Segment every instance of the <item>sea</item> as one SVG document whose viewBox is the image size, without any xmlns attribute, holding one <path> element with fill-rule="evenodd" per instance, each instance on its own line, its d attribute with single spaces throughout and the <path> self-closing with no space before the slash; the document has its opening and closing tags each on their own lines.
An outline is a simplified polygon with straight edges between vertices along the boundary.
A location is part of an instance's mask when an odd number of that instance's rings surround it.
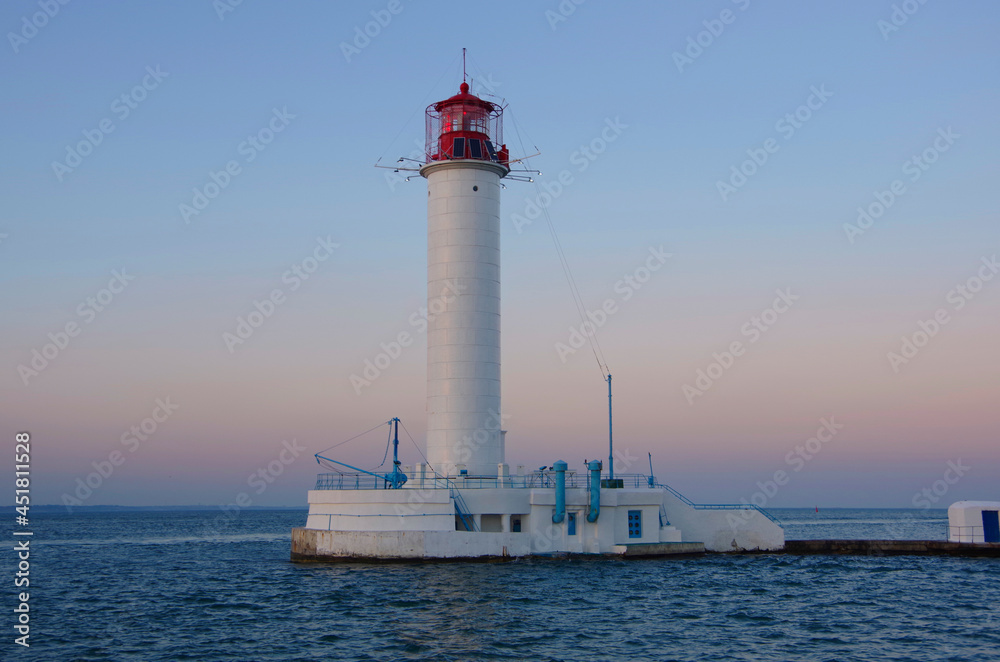
<svg viewBox="0 0 1000 662">
<path fill-rule="evenodd" d="M 33 512 L 30 563 L 30 649 L 14 644 L 12 583 L 4 592 L 5 636 L 0 651 L 3 660 L 338 660 L 701 660 L 1000 660 L 1000 559 L 931 557 L 726 555 L 650 560 L 540 559 L 477 563 L 314 564 L 289 562 L 290 530 L 305 524 L 305 510 L 222 512 L 218 511 Z M 775 509 L 789 539 L 947 539 L 947 519 L 944 510 Z M 11 551 L 2 559 L 11 578 L 15 570 Z"/>
</svg>

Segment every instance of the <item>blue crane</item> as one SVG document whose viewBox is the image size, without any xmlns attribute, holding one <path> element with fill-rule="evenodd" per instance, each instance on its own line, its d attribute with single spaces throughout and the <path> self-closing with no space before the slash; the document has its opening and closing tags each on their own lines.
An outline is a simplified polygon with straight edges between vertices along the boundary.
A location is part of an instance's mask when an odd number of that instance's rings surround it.
<svg viewBox="0 0 1000 662">
<path fill-rule="evenodd" d="M 324 456 L 318 453 L 315 456 L 319 464 L 321 460 L 337 465 L 384 480 L 386 489 L 397 489 L 402 487 L 407 481 L 407 477 L 400 469 L 401 464 L 398 458 L 398 448 L 399 442 L 398 435 L 398 431 L 400 419 L 397 417 L 389 420 L 388 424 L 393 427 L 393 469 L 390 473 L 381 474 L 359 468 Z"/>
</svg>

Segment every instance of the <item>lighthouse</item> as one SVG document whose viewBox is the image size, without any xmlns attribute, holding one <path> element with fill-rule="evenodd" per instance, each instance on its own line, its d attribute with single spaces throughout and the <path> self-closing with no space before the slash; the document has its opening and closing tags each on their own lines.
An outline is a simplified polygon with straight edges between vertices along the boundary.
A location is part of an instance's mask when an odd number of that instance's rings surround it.
<svg viewBox="0 0 1000 662">
<path fill-rule="evenodd" d="M 318 452 L 315 458 L 324 469 L 307 495 L 309 510 L 304 527 L 292 530 L 291 559 L 301 561 L 504 558 L 579 554 L 642 557 L 697 553 L 780 549 L 785 542 L 781 526 L 760 508 L 747 504 L 697 505 L 651 475 L 621 473 L 597 460 L 579 461 L 605 447 L 602 441 L 579 440 L 577 461 L 555 460 L 535 470 L 507 464 L 501 405 L 501 317 L 500 194 L 504 181 L 531 181 L 517 159 L 511 159 L 503 140 L 503 106 L 472 94 L 464 81 L 457 94 L 427 107 L 424 157 L 411 166 L 401 157 L 395 169 L 417 173 L 427 180 L 427 452 L 423 462 L 408 465 L 399 456 L 399 418 L 388 419 L 391 471 L 362 469 Z M 379 442 L 373 453 L 388 457 Z M 329 448 L 365 437 L 365 432 Z"/>
<path fill-rule="evenodd" d="M 468 83 L 462 82 L 459 93 L 426 108 L 425 164 L 418 170 L 428 184 L 427 229 L 427 321 L 427 459 L 432 470 L 440 476 L 496 477 L 504 473 L 504 433 L 501 429 L 500 182 L 510 171 L 502 134 L 502 107 L 470 93 Z"/>
</svg>

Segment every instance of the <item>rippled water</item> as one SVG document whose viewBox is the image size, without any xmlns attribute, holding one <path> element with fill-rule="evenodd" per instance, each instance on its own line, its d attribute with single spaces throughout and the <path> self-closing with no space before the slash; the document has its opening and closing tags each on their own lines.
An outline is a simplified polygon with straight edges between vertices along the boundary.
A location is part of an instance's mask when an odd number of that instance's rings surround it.
<svg viewBox="0 0 1000 662">
<path fill-rule="evenodd" d="M 314 565 L 289 563 L 290 528 L 304 523 L 304 512 L 243 512 L 237 521 L 218 527 L 217 512 L 102 513 L 36 516 L 32 560 L 32 646 L 29 652 L 12 645 L 10 635 L 0 648 L 4 659 L 71 660 L 806 660 L 995 660 L 1000 658 L 999 559 L 746 555 L 660 560 L 540 560 L 487 563 Z M 944 537 L 943 512 L 777 510 L 790 537 Z"/>
</svg>

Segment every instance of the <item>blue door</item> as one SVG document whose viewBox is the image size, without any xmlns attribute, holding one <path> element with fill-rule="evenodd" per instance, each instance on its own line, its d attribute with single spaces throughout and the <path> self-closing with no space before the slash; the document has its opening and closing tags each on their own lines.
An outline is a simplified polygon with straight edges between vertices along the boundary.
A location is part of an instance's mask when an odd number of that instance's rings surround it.
<svg viewBox="0 0 1000 662">
<path fill-rule="evenodd" d="M 1000 543 L 1000 518 L 998 518 L 998 510 L 989 511 L 985 509 L 982 513 L 984 532 L 984 538 L 985 542 L 996 543 Z"/>
</svg>

